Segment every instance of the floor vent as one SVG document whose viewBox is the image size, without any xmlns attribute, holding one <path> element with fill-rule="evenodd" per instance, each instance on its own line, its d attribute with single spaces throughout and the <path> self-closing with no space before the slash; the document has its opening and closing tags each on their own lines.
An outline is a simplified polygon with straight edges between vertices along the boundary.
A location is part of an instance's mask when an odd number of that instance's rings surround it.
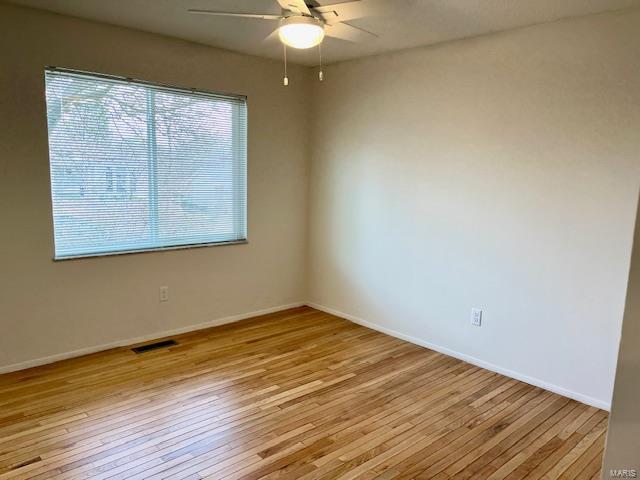
<svg viewBox="0 0 640 480">
<path fill-rule="evenodd" d="M 177 342 L 174 340 L 166 340 L 162 341 L 133 348 L 132 347 L 132 351 L 138 354 L 157 349 L 164 348 L 177 345 Z"/>
</svg>

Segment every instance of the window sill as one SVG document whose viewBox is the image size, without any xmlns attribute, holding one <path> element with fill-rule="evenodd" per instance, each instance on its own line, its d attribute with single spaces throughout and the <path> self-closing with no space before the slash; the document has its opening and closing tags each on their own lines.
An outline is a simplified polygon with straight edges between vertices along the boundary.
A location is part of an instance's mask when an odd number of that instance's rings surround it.
<svg viewBox="0 0 640 480">
<path fill-rule="evenodd" d="M 214 247 L 230 245 L 237 245 L 248 244 L 248 240 L 243 240 L 197 244 L 187 245 L 180 245 L 176 246 L 122 251 L 98 253 L 93 253 L 77 255 L 73 255 L 58 257 L 53 257 L 54 262 L 92 258 L 126 255 L 168 251 L 190 249 L 209 247 Z"/>
</svg>

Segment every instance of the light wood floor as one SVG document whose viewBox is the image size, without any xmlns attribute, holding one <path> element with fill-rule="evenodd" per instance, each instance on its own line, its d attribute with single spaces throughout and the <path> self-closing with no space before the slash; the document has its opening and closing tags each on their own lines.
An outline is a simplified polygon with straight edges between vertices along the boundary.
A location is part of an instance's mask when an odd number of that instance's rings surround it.
<svg viewBox="0 0 640 480">
<path fill-rule="evenodd" d="M 598 479 L 607 419 L 605 412 L 305 307 L 177 337 L 179 346 L 138 355 L 123 348 L 0 376 L 0 479 L 235 479 L 508 479 Z"/>
</svg>

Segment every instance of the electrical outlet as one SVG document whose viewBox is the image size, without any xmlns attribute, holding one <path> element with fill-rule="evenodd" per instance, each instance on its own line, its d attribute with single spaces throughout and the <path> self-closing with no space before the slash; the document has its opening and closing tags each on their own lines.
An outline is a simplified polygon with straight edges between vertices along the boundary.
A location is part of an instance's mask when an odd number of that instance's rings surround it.
<svg viewBox="0 0 640 480">
<path fill-rule="evenodd" d="M 478 326 L 479 328 L 482 324 L 482 309 L 472 308 L 471 313 L 471 324 L 474 326 Z"/>
<path fill-rule="evenodd" d="M 159 292 L 159 298 L 160 302 L 167 302 L 169 299 L 169 287 L 167 286 L 161 286 Z"/>
</svg>

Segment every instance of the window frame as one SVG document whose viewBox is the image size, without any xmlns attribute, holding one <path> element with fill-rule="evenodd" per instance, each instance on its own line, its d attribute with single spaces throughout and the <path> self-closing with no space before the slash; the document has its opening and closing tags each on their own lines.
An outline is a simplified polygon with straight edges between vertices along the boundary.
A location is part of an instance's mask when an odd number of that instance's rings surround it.
<svg viewBox="0 0 640 480">
<path fill-rule="evenodd" d="M 207 242 L 166 246 L 160 246 L 145 248 L 72 255 L 56 256 L 55 225 L 51 160 L 49 143 L 48 108 L 45 88 L 45 115 L 47 119 L 47 156 L 49 172 L 49 179 L 52 244 L 53 248 L 52 260 L 56 262 L 81 259 L 105 257 L 177 250 L 234 245 L 249 244 L 248 206 L 249 194 L 248 188 L 249 156 L 248 140 L 249 136 L 249 104 L 247 95 L 208 91 L 195 88 L 184 87 L 114 75 L 86 71 L 52 66 L 46 66 L 44 72 L 46 77 L 47 72 L 53 72 L 107 80 L 125 83 L 131 83 L 152 88 L 156 90 L 174 92 L 209 98 L 233 99 L 243 101 L 245 108 L 245 152 L 244 165 L 245 169 L 244 182 L 244 188 L 245 198 L 244 205 L 234 205 L 233 209 L 244 208 L 244 238 L 236 240 Z M 235 132 L 237 119 L 233 120 L 233 129 Z M 234 143 L 238 140 L 234 134 Z M 234 163 L 233 168 L 238 168 Z"/>
</svg>

